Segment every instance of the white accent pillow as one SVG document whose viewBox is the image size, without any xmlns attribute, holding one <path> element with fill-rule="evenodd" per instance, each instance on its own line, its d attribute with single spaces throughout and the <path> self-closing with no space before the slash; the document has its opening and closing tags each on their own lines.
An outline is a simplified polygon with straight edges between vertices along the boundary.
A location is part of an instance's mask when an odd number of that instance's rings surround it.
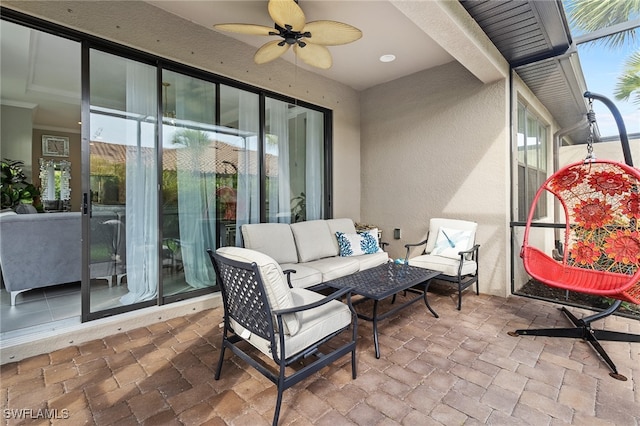
<svg viewBox="0 0 640 426">
<path fill-rule="evenodd" d="M 381 250 L 378 244 L 378 230 L 375 228 L 359 233 L 351 233 L 335 232 L 336 235 L 340 252 L 340 256 L 354 256 L 377 253 Z"/>
<path fill-rule="evenodd" d="M 473 243 L 472 238 L 473 232 L 468 230 L 459 230 L 442 227 L 439 228 L 435 246 L 430 254 L 459 260 L 460 258 L 459 251 L 465 251 L 471 248 Z"/>
</svg>

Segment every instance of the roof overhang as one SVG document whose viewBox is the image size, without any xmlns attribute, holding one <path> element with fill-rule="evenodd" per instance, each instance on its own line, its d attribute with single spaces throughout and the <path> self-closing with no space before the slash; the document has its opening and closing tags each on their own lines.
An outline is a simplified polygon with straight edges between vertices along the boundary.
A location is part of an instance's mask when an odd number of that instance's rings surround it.
<svg viewBox="0 0 640 426">
<path fill-rule="evenodd" d="M 586 120 L 588 101 L 583 95 L 587 89 L 583 73 L 577 55 L 562 4 L 560 0 L 546 1 L 524 0 L 492 0 L 488 1 L 460 0 L 462 5 L 492 41 L 508 62 L 512 68 L 554 118 L 562 130 L 568 129 L 565 137 L 573 143 L 580 143 L 586 141 L 589 131 Z M 586 126 L 580 126 L 579 122 L 584 122 Z"/>
</svg>

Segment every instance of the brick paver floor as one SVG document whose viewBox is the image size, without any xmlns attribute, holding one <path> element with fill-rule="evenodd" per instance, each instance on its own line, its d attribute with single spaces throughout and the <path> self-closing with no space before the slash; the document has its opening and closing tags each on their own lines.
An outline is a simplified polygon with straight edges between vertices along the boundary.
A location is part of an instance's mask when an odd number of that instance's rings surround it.
<svg viewBox="0 0 640 426">
<path fill-rule="evenodd" d="M 458 424 L 527 425 L 640 425 L 640 343 L 603 342 L 620 370 L 630 380 L 623 382 L 609 377 L 608 370 L 587 344 L 578 340 L 541 337 L 511 337 L 506 332 L 519 328 L 564 325 L 568 322 L 553 304 L 519 297 L 503 298 L 466 293 L 460 313 L 449 294 L 429 295 L 441 318 L 434 319 L 423 304 L 415 304 L 380 324 L 381 359 L 374 357 L 370 323 L 359 323 L 358 378 L 352 381 L 349 356 L 285 391 L 280 421 L 282 425 L 451 425 Z M 220 341 L 222 309 L 216 308 L 1 366 L 1 392 L 3 424 L 188 425 L 270 425 L 277 393 L 273 384 L 229 352 L 219 382 L 213 379 Z M 616 317 L 606 319 L 607 328 L 640 333 L 640 321 Z M 580 317 L 584 312 L 571 308 Z"/>
</svg>

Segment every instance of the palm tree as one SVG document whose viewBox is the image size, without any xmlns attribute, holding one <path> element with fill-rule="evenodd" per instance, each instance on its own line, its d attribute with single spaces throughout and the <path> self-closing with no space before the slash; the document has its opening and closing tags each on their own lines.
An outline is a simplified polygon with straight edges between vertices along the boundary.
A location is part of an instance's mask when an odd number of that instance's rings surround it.
<svg viewBox="0 0 640 426">
<path fill-rule="evenodd" d="M 629 57 L 625 63 L 623 74 L 619 77 L 614 94 L 616 99 L 627 101 L 634 93 L 632 103 L 640 105 L 640 51 L 636 51 Z"/>
<path fill-rule="evenodd" d="M 640 0 L 565 0 L 565 8 L 569 15 L 570 23 L 576 28 L 588 33 L 617 24 L 626 22 L 633 16 L 637 17 L 640 12 Z M 635 30 L 627 30 L 615 34 L 609 37 L 601 38 L 599 41 L 612 48 L 623 46 L 628 42 L 634 42 L 637 36 Z"/>
<path fill-rule="evenodd" d="M 640 0 L 565 0 L 565 7 L 570 17 L 570 22 L 574 27 L 587 33 L 628 21 L 629 19 L 640 15 Z M 616 99 L 627 101 L 635 91 L 633 103 L 640 104 L 640 51 L 636 51 L 627 59 L 622 75 L 618 77 L 614 94 Z M 635 43 L 637 36 L 636 28 L 626 31 L 622 31 L 607 37 L 596 40 L 613 49 L 621 47 L 628 43 Z"/>
</svg>

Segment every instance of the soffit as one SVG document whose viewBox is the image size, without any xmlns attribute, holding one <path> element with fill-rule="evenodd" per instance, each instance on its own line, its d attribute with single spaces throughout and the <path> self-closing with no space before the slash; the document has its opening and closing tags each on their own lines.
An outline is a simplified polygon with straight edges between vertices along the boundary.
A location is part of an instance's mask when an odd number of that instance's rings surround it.
<svg viewBox="0 0 640 426">
<path fill-rule="evenodd" d="M 572 50 L 572 40 L 561 1 L 509 0 L 461 0 L 460 2 L 487 35 L 523 81 L 553 116 L 562 129 L 575 128 L 582 120 L 586 125 L 587 100 L 582 96 L 587 87 L 576 54 Z M 585 141 L 588 135 L 588 127 L 571 130 L 567 135 L 575 144 Z"/>
</svg>

